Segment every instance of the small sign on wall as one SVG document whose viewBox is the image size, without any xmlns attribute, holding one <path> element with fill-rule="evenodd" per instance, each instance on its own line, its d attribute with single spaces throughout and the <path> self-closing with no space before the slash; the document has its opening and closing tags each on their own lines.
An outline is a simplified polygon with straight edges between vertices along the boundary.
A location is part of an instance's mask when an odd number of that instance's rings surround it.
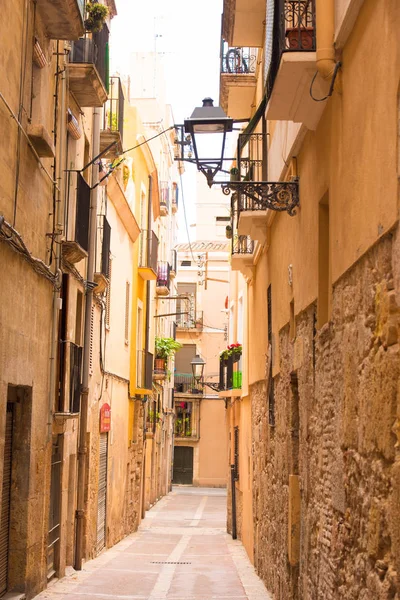
<svg viewBox="0 0 400 600">
<path fill-rule="evenodd" d="M 104 403 L 101 408 L 100 411 L 100 433 L 102 433 L 109 432 L 111 428 L 111 408 L 109 404 L 108 403 Z"/>
</svg>

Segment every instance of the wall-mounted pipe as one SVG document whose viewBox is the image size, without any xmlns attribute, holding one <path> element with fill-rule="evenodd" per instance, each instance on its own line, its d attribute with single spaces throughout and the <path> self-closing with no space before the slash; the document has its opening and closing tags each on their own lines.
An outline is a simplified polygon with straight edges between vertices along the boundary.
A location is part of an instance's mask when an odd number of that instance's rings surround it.
<svg viewBox="0 0 400 600">
<path fill-rule="evenodd" d="M 316 0 L 316 38 L 317 42 L 316 59 L 318 72 L 326 81 L 331 81 L 337 70 L 337 62 L 335 58 L 334 36 L 335 24 L 335 4 L 334 0 Z"/>
</svg>

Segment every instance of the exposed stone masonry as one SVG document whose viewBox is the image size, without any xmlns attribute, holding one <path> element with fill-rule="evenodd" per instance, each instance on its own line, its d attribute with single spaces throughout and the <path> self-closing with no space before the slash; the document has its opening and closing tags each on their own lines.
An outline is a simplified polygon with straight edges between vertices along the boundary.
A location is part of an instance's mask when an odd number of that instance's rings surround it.
<svg viewBox="0 0 400 600">
<path fill-rule="evenodd" d="M 268 426 L 267 382 L 259 382 L 251 387 L 254 473 L 253 480 L 253 507 L 255 531 L 255 566 L 276 600 L 300 599 L 305 600 L 386 600 L 398 598 L 399 586 L 395 572 L 400 568 L 400 465 L 397 438 L 400 439 L 398 397 L 399 363 L 399 311 L 396 299 L 398 277 L 393 271 L 398 263 L 398 234 L 383 239 L 337 282 L 333 289 L 332 319 L 318 331 L 314 329 L 316 306 L 312 305 L 297 318 L 295 339 L 290 341 L 289 326 L 280 331 L 280 373 L 275 379 L 275 427 Z M 288 532 L 289 476 L 298 470 L 300 479 L 301 515 L 300 552 L 299 568 L 288 563 Z M 296 386 L 298 390 L 298 442 L 296 428 Z"/>
</svg>

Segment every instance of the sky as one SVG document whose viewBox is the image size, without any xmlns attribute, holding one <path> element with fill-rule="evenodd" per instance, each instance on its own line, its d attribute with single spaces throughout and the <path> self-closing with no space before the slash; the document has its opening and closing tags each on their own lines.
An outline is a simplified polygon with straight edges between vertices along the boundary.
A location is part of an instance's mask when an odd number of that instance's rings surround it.
<svg viewBox="0 0 400 600">
<path fill-rule="evenodd" d="M 159 59 L 163 66 L 166 86 L 166 102 L 172 105 L 175 123 L 182 123 L 185 118 L 190 116 L 196 106 L 201 106 L 203 97 L 211 96 L 214 100 L 214 105 L 219 105 L 219 91 L 221 23 L 223 0 L 117 0 L 118 15 L 112 21 L 110 46 L 111 50 L 111 73 L 119 73 L 122 77 L 129 74 L 130 57 L 133 52 L 157 52 Z M 193 240 L 194 230 L 191 226 L 195 219 L 195 182 L 196 168 L 191 165 L 185 165 L 186 172 L 183 178 L 185 203 L 190 236 Z M 183 210 L 178 210 L 179 241 L 187 241 Z"/>
</svg>

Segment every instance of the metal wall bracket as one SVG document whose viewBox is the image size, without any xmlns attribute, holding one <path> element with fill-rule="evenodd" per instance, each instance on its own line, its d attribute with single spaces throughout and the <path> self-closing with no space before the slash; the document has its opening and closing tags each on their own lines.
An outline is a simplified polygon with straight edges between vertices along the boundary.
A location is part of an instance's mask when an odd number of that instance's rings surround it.
<svg viewBox="0 0 400 600">
<path fill-rule="evenodd" d="M 296 207 L 299 206 L 299 178 L 297 177 L 288 182 L 263 182 L 243 181 L 213 182 L 221 184 L 223 194 L 228 195 L 233 192 L 238 192 L 238 206 L 239 212 L 244 211 L 256 211 L 269 209 L 280 212 L 286 212 L 291 216 L 296 215 Z"/>
</svg>

